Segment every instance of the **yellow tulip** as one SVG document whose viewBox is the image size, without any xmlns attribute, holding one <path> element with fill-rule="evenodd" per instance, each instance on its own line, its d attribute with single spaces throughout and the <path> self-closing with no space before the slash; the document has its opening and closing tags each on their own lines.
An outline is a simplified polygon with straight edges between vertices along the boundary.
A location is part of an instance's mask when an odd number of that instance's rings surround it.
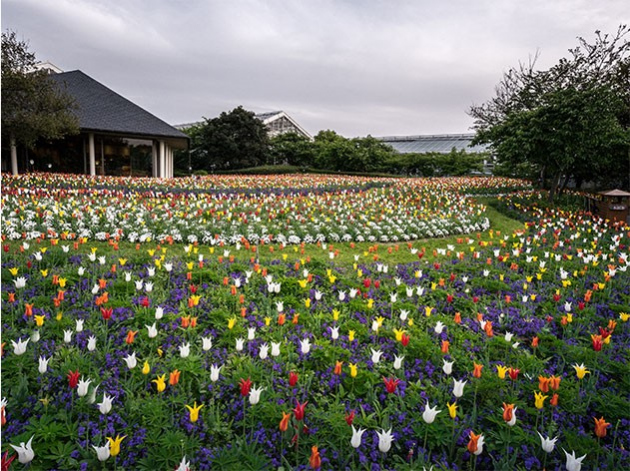
<svg viewBox="0 0 630 471">
<path fill-rule="evenodd" d="M 127 260 L 128 259 L 123 258 L 119 258 L 119 263 L 122 267 L 123 266 L 126 264 Z"/>
<path fill-rule="evenodd" d="M 630 314 L 621 312 L 619 317 L 623 322 L 627 322 L 630 318 Z"/>
<path fill-rule="evenodd" d="M 186 263 L 187 269 L 187 270 L 191 271 L 193 269 L 194 263 L 192 262 L 188 262 Z"/>
<path fill-rule="evenodd" d="M 304 301 L 304 303 L 306 308 L 310 308 L 311 304 L 311 302 L 310 298 L 306 298 Z"/>
<path fill-rule="evenodd" d="M 350 330 L 348 333 L 348 339 L 351 343 L 354 340 L 355 336 L 355 332 L 354 330 Z"/>
<path fill-rule="evenodd" d="M 307 287 L 308 279 L 303 279 L 305 280 L 298 280 L 299 284 L 301 288 L 305 288 Z"/>
<path fill-rule="evenodd" d="M 369 299 L 368 299 L 367 303 L 367 307 L 368 309 L 372 309 L 374 304 L 374 300 L 371 298 Z"/>
<path fill-rule="evenodd" d="M 44 324 L 45 316 L 46 315 L 35 315 L 34 317 L 36 322 L 36 326 L 39 327 L 40 327 Z"/>
<path fill-rule="evenodd" d="M 9 272 L 14 276 L 17 276 L 19 269 L 18 267 L 12 267 L 14 268 L 9 268 Z"/>
<path fill-rule="evenodd" d="M 448 411 L 449 409 L 449 414 L 452 419 L 455 419 L 457 414 L 457 405 L 455 401 L 453 404 L 447 403 Z"/>
<path fill-rule="evenodd" d="M 156 384 L 158 393 L 159 392 L 163 392 L 165 390 L 166 384 L 166 379 L 165 381 L 166 374 L 157 377 L 157 379 L 151 381 Z"/>
<path fill-rule="evenodd" d="M 46 269 L 44 270 L 40 270 L 42 277 L 46 278 L 48 274 L 48 270 Z"/>
<path fill-rule="evenodd" d="M 538 409 L 542 409 L 544 406 L 544 401 L 548 396 L 542 394 L 542 392 L 535 392 L 535 407 Z"/>
<path fill-rule="evenodd" d="M 265 317 L 264 322 L 265 320 L 265 326 L 269 326 L 271 321 L 271 317 Z"/>
<path fill-rule="evenodd" d="M 146 375 L 150 373 L 150 366 L 147 360 L 145 360 L 143 366 L 142 372 L 145 376 Z"/>
<path fill-rule="evenodd" d="M 59 278 L 58 280 L 60 288 L 65 288 L 67 281 L 67 279 L 65 278 Z"/>
<path fill-rule="evenodd" d="M 401 329 L 394 329 L 393 332 L 394 332 L 396 341 L 399 342 L 402 340 L 402 336 L 405 331 Z"/>
<path fill-rule="evenodd" d="M 335 321 L 338 321 L 340 313 L 339 310 L 335 309 L 334 308 L 332 312 L 333 316 L 333 320 Z"/>
<path fill-rule="evenodd" d="M 425 309 L 425 314 L 428 318 L 430 316 L 433 310 L 433 307 L 426 306 Z"/>
<path fill-rule="evenodd" d="M 61 321 L 61 320 L 63 316 L 63 311 L 62 313 L 61 311 L 56 314 L 56 319 L 57 321 Z"/>
<path fill-rule="evenodd" d="M 228 319 L 228 329 L 231 330 L 235 325 L 237 321 L 237 318 L 235 317 Z"/>
<path fill-rule="evenodd" d="M 357 376 L 358 369 L 356 364 L 351 363 L 349 364 L 350 372 L 350 376 L 353 378 Z"/>
<path fill-rule="evenodd" d="M 496 365 L 498 376 L 501 379 L 505 379 L 505 376 L 508 369 L 507 367 L 500 365 Z"/>
<path fill-rule="evenodd" d="M 199 410 L 205 405 L 202 404 L 198 406 L 197 407 L 196 401 L 195 401 L 193 406 L 185 405 L 185 407 L 189 410 L 190 414 L 190 419 L 191 423 L 197 422 L 199 414 Z"/>
<path fill-rule="evenodd" d="M 126 437 L 127 436 L 124 436 L 120 437 L 118 434 L 115 439 L 108 437 L 107 438 L 110 444 L 110 455 L 115 457 L 116 456 L 120 453 L 120 446 L 122 442 Z"/>
<path fill-rule="evenodd" d="M 579 364 L 581 365 L 574 364 L 573 366 L 576 372 L 577 378 L 581 380 L 582 379 L 583 379 L 586 373 L 590 374 L 590 370 L 589 372 L 584 365 L 585 364 Z"/>
</svg>

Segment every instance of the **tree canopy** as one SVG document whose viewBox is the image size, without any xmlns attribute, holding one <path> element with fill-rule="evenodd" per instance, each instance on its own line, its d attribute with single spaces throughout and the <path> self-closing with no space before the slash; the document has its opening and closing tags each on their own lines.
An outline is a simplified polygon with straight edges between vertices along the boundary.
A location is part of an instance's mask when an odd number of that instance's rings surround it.
<svg viewBox="0 0 630 471">
<path fill-rule="evenodd" d="M 477 133 L 474 143 L 489 143 L 496 155 L 501 172 L 517 176 L 538 177 L 550 186 L 550 198 L 572 178 L 579 182 L 599 178 L 599 184 L 628 185 L 630 150 L 630 48 L 628 26 L 620 26 L 614 37 L 597 31 L 593 45 L 579 37 L 577 48 L 569 50 L 570 58 L 564 58 L 548 70 L 535 70 L 535 59 L 506 72 L 496 88 L 494 97 L 482 105 L 473 105 L 469 110 Z M 531 172 L 530 176 L 521 173 Z"/>
<path fill-rule="evenodd" d="M 195 158 L 196 169 L 200 168 L 208 171 L 254 167 L 266 163 L 269 143 L 269 139 L 264 124 L 251 112 L 240 106 L 231 111 L 222 113 L 219 117 L 212 119 L 205 119 L 205 122 L 197 126 L 190 132 Z"/>
<path fill-rule="evenodd" d="M 17 39 L 15 32 L 9 31 L 2 33 L 1 78 L 2 82 L 1 93 L 1 101 L 2 137 L 31 148 L 38 139 L 58 139 L 67 134 L 79 133 L 78 120 L 72 111 L 74 107 L 73 99 L 50 80 L 46 72 L 35 70 L 36 61 L 35 54 L 29 51 L 27 42 Z"/>
</svg>

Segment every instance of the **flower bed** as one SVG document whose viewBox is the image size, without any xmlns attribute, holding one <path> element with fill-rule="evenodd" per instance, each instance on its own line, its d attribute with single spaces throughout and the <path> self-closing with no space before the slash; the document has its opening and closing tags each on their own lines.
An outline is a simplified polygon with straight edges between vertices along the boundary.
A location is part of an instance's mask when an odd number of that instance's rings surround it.
<svg viewBox="0 0 630 471">
<path fill-rule="evenodd" d="M 172 469 L 189 461 L 191 469 L 416 469 L 433 466 L 437 469 L 578 469 L 581 461 L 587 468 L 624 469 L 630 465 L 629 334 L 628 228 L 610 227 L 582 215 L 554 213 L 531 219 L 520 233 L 488 233 L 448 238 L 436 252 L 423 251 L 422 243 L 284 245 L 273 241 L 263 246 L 244 241 L 234 247 L 121 242 L 111 236 L 104 242 L 51 238 L 3 243 L 2 272 L 2 451 L 30 460 L 34 469 Z M 389 264 L 390 253 L 408 253 L 407 263 Z M 352 254 L 355 264 L 338 263 L 341 254 Z"/>
</svg>

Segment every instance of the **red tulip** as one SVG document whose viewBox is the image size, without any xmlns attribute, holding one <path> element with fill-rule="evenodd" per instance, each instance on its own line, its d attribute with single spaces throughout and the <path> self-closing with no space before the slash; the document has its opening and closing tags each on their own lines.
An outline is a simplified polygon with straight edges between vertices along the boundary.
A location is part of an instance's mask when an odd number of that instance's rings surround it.
<svg viewBox="0 0 630 471">
<path fill-rule="evenodd" d="M 293 387 L 297 384 L 298 380 L 298 374 L 294 372 L 290 372 L 289 375 L 289 384 L 292 388 Z"/>
<path fill-rule="evenodd" d="M 400 381 L 398 378 L 391 378 L 393 377 L 387 378 L 383 377 L 383 380 L 386 387 L 387 392 L 391 394 L 396 392 L 397 387 Z"/>
<path fill-rule="evenodd" d="M 242 379 L 241 379 L 239 383 L 240 385 L 240 391 L 242 396 L 248 396 L 252 385 L 252 382 L 250 378 L 246 379 L 248 380 Z"/>
<path fill-rule="evenodd" d="M 67 376 L 69 383 L 69 387 L 72 389 L 76 388 L 78 383 L 80 374 L 78 370 L 74 371 L 75 372 L 69 371 L 69 372 Z"/>
<path fill-rule="evenodd" d="M 352 425 L 355 417 L 355 412 L 353 409 L 351 412 L 345 415 L 345 420 L 348 425 Z"/>
<path fill-rule="evenodd" d="M 296 401 L 296 406 L 293 410 L 296 420 L 300 421 L 304 419 L 305 412 L 305 408 L 308 403 L 308 401 L 307 401 L 302 404 L 301 405 L 299 401 Z"/>
</svg>

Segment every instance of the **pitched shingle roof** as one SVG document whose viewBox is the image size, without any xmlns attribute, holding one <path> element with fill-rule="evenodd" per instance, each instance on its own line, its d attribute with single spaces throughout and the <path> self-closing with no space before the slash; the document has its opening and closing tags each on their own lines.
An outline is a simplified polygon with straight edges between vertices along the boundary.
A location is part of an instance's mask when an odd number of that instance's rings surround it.
<svg viewBox="0 0 630 471">
<path fill-rule="evenodd" d="M 187 139 L 186 135 L 127 99 L 118 94 L 79 70 L 55 74 L 48 76 L 76 100 L 78 108 L 75 112 L 79 120 L 79 125 L 82 130 L 102 132 L 112 132 L 151 137 L 162 137 Z"/>
<path fill-rule="evenodd" d="M 459 151 L 463 149 L 467 152 L 472 153 L 489 152 L 488 146 L 484 145 L 469 146 L 475 134 L 448 134 L 446 135 L 405 136 L 383 137 L 377 138 L 395 149 L 398 153 L 427 153 L 431 152 L 444 153 L 448 153 L 454 148 Z"/>
</svg>

